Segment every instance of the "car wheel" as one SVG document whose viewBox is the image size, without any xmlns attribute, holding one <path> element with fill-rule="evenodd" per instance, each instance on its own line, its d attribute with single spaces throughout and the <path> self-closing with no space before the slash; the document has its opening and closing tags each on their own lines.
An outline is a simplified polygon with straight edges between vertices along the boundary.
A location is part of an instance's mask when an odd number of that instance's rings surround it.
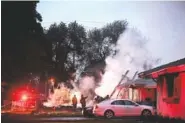
<svg viewBox="0 0 185 123">
<path fill-rule="evenodd" d="M 114 112 L 111 110 L 107 110 L 104 114 L 104 115 L 107 119 L 108 117 L 109 119 L 114 117 Z"/>
<path fill-rule="evenodd" d="M 144 117 L 150 117 L 152 114 L 150 110 L 143 110 L 141 115 Z"/>
</svg>

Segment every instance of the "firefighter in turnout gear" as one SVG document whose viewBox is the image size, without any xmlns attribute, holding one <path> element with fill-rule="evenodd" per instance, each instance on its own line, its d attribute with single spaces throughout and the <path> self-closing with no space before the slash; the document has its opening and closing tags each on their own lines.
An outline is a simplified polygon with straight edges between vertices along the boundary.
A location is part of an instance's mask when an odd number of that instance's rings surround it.
<svg viewBox="0 0 185 123">
<path fill-rule="evenodd" d="M 77 106 L 77 99 L 75 94 L 72 99 L 73 107 L 75 110 Z"/>
<path fill-rule="evenodd" d="M 81 94 L 80 104 L 81 102 L 82 110 L 84 110 L 86 106 L 86 101 L 87 97 L 85 97 L 82 95 Z"/>
</svg>

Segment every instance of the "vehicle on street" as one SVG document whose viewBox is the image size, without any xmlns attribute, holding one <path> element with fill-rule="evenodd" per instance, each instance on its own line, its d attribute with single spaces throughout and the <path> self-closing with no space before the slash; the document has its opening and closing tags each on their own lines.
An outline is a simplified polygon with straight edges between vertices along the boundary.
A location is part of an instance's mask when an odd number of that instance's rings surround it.
<svg viewBox="0 0 185 123">
<path fill-rule="evenodd" d="M 85 117 L 93 117 L 94 116 L 93 111 L 93 105 L 94 105 L 103 101 L 107 100 L 108 98 L 108 94 L 107 96 L 103 98 L 103 97 L 97 95 L 96 97 L 95 95 L 94 101 L 93 99 L 94 103 L 92 106 L 89 106 L 87 107 L 82 110 L 82 115 Z"/>
<path fill-rule="evenodd" d="M 93 114 L 96 116 L 103 116 L 107 118 L 119 117 L 126 116 L 141 116 L 148 117 L 154 115 L 155 115 L 155 108 L 151 106 L 143 105 L 141 105 L 137 103 L 127 99 L 109 99 L 111 100 L 106 100 L 98 104 L 93 107 Z"/>
<path fill-rule="evenodd" d="M 82 115 L 85 117 L 93 117 L 94 116 L 93 113 L 93 106 L 89 107 L 87 107 L 83 110 L 82 111 Z"/>
</svg>

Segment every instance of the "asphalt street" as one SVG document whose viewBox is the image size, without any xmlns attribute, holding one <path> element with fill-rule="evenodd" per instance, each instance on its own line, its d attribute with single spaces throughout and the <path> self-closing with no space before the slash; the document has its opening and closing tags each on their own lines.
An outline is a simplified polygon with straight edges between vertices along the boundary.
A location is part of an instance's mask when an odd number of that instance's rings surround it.
<svg viewBox="0 0 185 123">
<path fill-rule="evenodd" d="M 140 118 L 132 118 L 134 117 L 126 118 L 121 118 L 109 119 L 93 117 L 94 118 L 80 117 L 42 117 L 26 115 L 10 115 L 4 114 L 6 115 L 2 115 L 1 120 L 2 123 L 38 123 L 42 122 L 47 123 L 57 123 L 62 122 L 79 123 L 144 123 L 138 119 Z M 147 121 L 146 123 L 153 123 L 155 122 L 151 122 Z"/>
</svg>

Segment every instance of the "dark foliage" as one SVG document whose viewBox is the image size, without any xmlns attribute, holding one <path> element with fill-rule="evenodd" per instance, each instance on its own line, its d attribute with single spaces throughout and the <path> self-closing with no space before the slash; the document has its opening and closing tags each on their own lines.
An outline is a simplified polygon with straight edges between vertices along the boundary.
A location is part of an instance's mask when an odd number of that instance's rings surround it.
<svg viewBox="0 0 185 123">
<path fill-rule="evenodd" d="M 110 47 L 116 44 L 120 34 L 124 32 L 127 26 L 127 21 L 116 21 L 107 25 L 100 29 L 94 29 L 87 32 L 84 27 L 76 22 L 72 22 L 68 24 L 62 22 L 59 24 L 52 24 L 49 29 L 44 31 L 41 25 L 42 17 L 36 10 L 37 1 L 21 2 L 11 2 L 3 1 L 2 4 L 2 77 L 3 81 L 11 82 L 20 81 L 28 81 L 30 73 L 40 76 L 40 81 L 46 81 L 47 76 L 55 76 L 58 81 L 66 81 L 69 79 L 75 79 L 74 73 L 78 70 L 88 72 L 90 68 L 98 66 L 99 70 L 103 71 L 105 65 L 104 62 L 105 58 L 109 55 L 117 52 Z M 99 76 L 97 70 L 93 69 L 93 74 L 97 79 Z"/>
<path fill-rule="evenodd" d="M 9 82 L 19 80 L 26 81 L 27 76 L 29 72 L 36 73 L 40 73 L 47 69 L 48 63 L 51 62 L 51 58 L 50 60 L 51 55 L 50 46 L 49 42 L 44 38 L 43 31 L 41 24 L 42 18 L 41 16 L 36 10 L 37 1 L 30 1 L 22 2 L 24 1 L 19 2 L 11 1 L 3 1 L 2 4 L 2 57 L 2 80 Z"/>
<path fill-rule="evenodd" d="M 115 54 L 117 52 L 110 47 L 113 45 L 115 45 L 119 37 L 119 35 L 125 31 L 127 25 L 127 21 L 115 21 L 114 23 L 108 24 L 102 28 L 100 29 L 93 29 L 87 32 L 84 27 L 76 22 L 72 22 L 68 24 L 68 25 L 62 22 L 59 24 L 52 24 L 45 34 L 48 40 L 52 43 L 53 59 L 54 64 L 55 68 L 56 74 L 60 80 L 65 81 L 69 79 L 70 78 L 74 79 L 74 75 L 72 78 L 71 75 L 73 73 L 77 71 L 75 70 L 80 70 L 83 74 L 81 75 L 89 75 L 94 76 L 96 77 L 98 81 L 99 74 L 98 76 L 97 70 L 101 71 L 104 69 L 105 65 L 105 58 L 111 54 Z M 96 68 L 97 69 L 92 69 L 92 68 Z"/>
</svg>

